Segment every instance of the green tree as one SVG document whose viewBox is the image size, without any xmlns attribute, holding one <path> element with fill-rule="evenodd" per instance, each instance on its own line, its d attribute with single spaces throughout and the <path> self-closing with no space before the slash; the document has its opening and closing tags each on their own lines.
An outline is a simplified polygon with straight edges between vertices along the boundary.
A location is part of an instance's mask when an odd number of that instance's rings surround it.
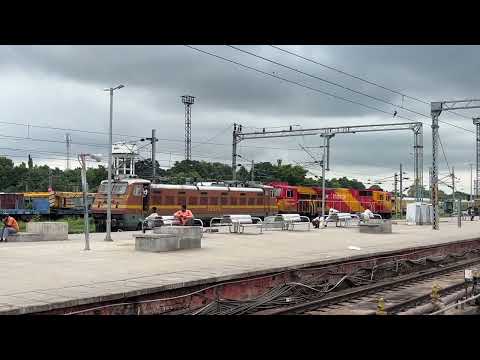
<svg viewBox="0 0 480 360">
<path fill-rule="evenodd" d="M 249 181 L 251 178 L 251 176 L 244 166 L 240 166 L 237 172 L 237 180 L 244 182 Z"/>
<path fill-rule="evenodd" d="M 12 160 L 5 157 L 0 157 L 0 186 L 2 191 L 9 191 L 6 189 L 9 189 L 16 184 L 17 180 L 13 175 L 14 175 L 14 164 Z"/>
</svg>

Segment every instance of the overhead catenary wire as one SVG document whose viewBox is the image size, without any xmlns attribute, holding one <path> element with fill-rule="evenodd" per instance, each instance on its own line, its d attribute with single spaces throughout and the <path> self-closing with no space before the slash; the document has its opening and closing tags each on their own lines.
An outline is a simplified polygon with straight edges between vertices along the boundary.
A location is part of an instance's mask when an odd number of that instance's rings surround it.
<svg viewBox="0 0 480 360">
<path fill-rule="evenodd" d="M 334 98 L 340 100 L 354 104 L 392 116 L 392 114 L 385 110 L 353 100 L 324 91 L 301 83 L 281 76 L 275 75 L 259 69 L 241 63 L 207 51 L 188 45 L 184 45 L 184 46 L 194 50 L 220 59 L 237 65 L 245 69 L 251 70 L 262 74 L 271 77 L 284 81 L 288 83 L 296 85 L 312 91 L 326 95 Z M 397 118 L 401 118 L 412 122 L 416 122 L 412 119 L 401 115 L 397 115 Z"/>
<path fill-rule="evenodd" d="M 336 82 L 325 79 L 292 67 L 278 62 L 273 60 L 234 46 L 230 45 L 225 45 L 239 51 L 261 59 L 296 72 L 321 81 L 326 83 L 330 85 L 336 86 L 348 91 L 364 96 L 369 98 L 392 106 L 399 109 L 405 110 L 412 113 L 428 118 L 431 117 L 427 115 L 401 106 L 384 99 L 356 90 L 340 84 Z"/>
<path fill-rule="evenodd" d="M 439 144 L 440 142 L 442 152 L 448 169 L 449 173 L 450 174 L 451 174 L 451 170 L 448 162 L 444 148 L 440 137 L 440 134 L 438 134 Z"/>
<path fill-rule="evenodd" d="M 334 86 L 336 86 L 352 92 L 392 106 L 398 109 L 402 109 L 420 116 L 425 117 L 430 119 L 431 117 L 428 115 L 408 108 L 402 105 L 398 105 L 391 102 L 387 100 L 379 98 L 363 92 L 350 88 L 340 84 L 317 76 L 278 62 L 259 55 L 231 45 L 227 45 L 227 46 L 239 51 L 246 53 L 274 64 L 288 69 L 296 72 L 316 79 Z M 474 131 L 462 127 L 442 120 L 438 121 L 460 129 L 470 132 L 474 133 Z"/>
<path fill-rule="evenodd" d="M 221 143 L 211 142 L 212 139 L 218 136 L 228 130 L 228 127 L 220 133 L 206 141 L 192 141 L 192 144 L 222 146 L 231 146 L 231 144 L 225 143 Z M 64 141 L 60 141 L 42 140 L 33 138 L 29 136 L 27 137 L 23 137 L 12 135 L 0 135 L 3 137 L 7 137 L 16 138 L 20 140 L 45 141 L 63 143 L 67 143 Z M 291 148 L 275 147 L 257 146 L 253 145 L 248 147 L 255 148 L 273 150 L 280 150 L 299 151 L 299 149 Z M 160 141 L 171 142 L 184 143 L 184 140 L 179 139 L 163 138 L 156 138 Z M 93 146 L 97 146 L 108 147 L 108 144 L 90 144 L 74 142 L 69 142 L 72 144 Z M 35 125 L 30 125 L 22 123 L 18 123 L 4 122 L 0 121 L 0 123 L 7 123 L 12 125 L 23 126 L 29 126 L 33 127 Z M 112 134 L 118 136 L 126 136 L 132 138 L 140 139 L 145 137 L 125 135 L 119 134 Z M 100 132 L 93 132 L 85 130 L 75 129 L 75 131 L 82 132 L 90 133 L 105 134 Z M 59 128 L 44 126 L 40 126 L 38 127 L 59 130 L 64 130 L 64 128 Z M 69 130 L 74 131 L 74 128 Z M 198 147 L 197 145 L 193 147 Z"/>
<path fill-rule="evenodd" d="M 319 65 L 323 67 L 350 77 L 354 78 L 358 80 L 380 88 L 402 96 L 402 97 L 407 98 L 427 105 L 431 105 L 428 101 L 418 98 L 412 96 L 394 89 L 392 89 L 374 82 L 341 70 L 332 66 L 330 66 L 312 59 L 303 56 L 291 51 L 282 48 L 277 46 L 271 45 L 269 46 L 285 53 L 289 54 L 312 63 Z M 450 111 L 451 113 L 469 120 L 472 118 L 456 112 Z M 455 127 L 455 125 L 445 122 L 443 122 L 450 125 Z M 443 121 L 438 120 L 442 123 Z"/>
</svg>

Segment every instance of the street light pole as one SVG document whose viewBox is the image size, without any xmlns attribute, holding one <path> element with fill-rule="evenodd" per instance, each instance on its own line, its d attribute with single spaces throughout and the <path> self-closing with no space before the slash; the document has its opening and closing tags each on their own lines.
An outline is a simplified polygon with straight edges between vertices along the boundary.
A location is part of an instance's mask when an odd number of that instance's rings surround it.
<svg viewBox="0 0 480 360">
<path fill-rule="evenodd" d="M 251 160 L 251 181 L 254 182 L 254 160 Z"/>
<path fill-rule="evenodd" d="M 403 185 L 403 179 L 404 179 L 403 175 L 402 164 L 400 164 L 399 186 L 400 188 L 400 218 L 402 218 L 403 214 L 403 190 L 404 192 Z"/>
<path fill-rule="evenodd" d="M 86 168 L 86 164 L 85 162 L 86 154 L 80 154 L 79 156 L 79 160 L 81 164 L 82 168 L 82 172 L 81 176 L 83 192 L 84 210 L 84 228 L 85 242 L 85 246 L 84 250 L 90 250 L 89 237 L 89 223 L 88 212 L 87 195 L 88 187 L 87 189 Z"/>
<path fill-rule="evenodd" d="M 81 165 L 81 178 L 83 194 L 84 210 L 84 228 L 85 242 L 85 246 L 84 250 L 90 250 L 89 237 L 89 224 L 88 203 L 87 198 L 88 188 L 88 184 L 86 174 L 86 157 L 90 157 L 98 162 L 101 161 L 100 157 L 95 155 L 85 154 L 78 154 L 78 158 Z"/>
<path fill-rule="evenodd" d="M 124 85 L 118 85 L 117 87 L 113 88 L 104 89 L 104 91 L 109 91 L 110 95 L 110 107 L 109 130 L 109 139 L 108 162 L 108 178 L 107 201 L 107 209 L 106 230 L 106 234 L 105 241 L 113 241 L 111 237 L 111 212 L 112 180 L 112 133 L 113 111 L 113 94 L 114 90 L 120 89 L 124 87 Z"/>
<path fill-rule="evenodd" d="M 473 203 L 473 164 L 470 163 L 470 174 L 471 172 L 470 181 L 470 203 Z"/>
<path fill-rule="evenodd" d="M 325 187 L 326 183 L 325 178 L 326 174 L 325 173 L 326 162 L 325 164 L 326 158 L 326 152 L 327 136 L 323 137 L 324 141 L 323 147 L 322 162 L 322 219 L 325 215 L 325 198 L 326 194 Z"/>
</svg>

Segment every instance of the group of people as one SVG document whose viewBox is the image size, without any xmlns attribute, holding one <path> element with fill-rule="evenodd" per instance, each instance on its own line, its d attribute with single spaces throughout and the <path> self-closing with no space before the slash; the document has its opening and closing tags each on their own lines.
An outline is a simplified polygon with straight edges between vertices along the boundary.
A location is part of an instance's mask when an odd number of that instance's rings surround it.
<svg viewBox="0 0 480 360">
<path fill-rule="evenodd" d="M 470 215 L 470 219 L 472 222 L 475 218 L 475 216 L 479 215 L 479 210 L 478 208 L 470 207 L 468 208 L 467 209 L 467 213 L 469 217 Z"/>
<path fill-rule="evenodd" d="M 193 214 L 191 210 L 187 209 L 186 205 L 182 205 L 180 210 L 179 210 L 173 214 L 175 218 L 181 225 L 185 226 L 189 226 L 193 225 L 193 218 L 194 220 Z M 157 209 L 158 208 L 154 207 L 152 209 L 152 213 L 144 220 L 147 221 L 154 221 L 157 217 L 161 216 L 157 214 Z"/>
<path fill-rule="evenodd" d="M 327 217 L 322 216 L 319 214 L 317 214 L 317 217 L 312 220 L 312 223 L 315 228 L 320 228 L 320 226 L 325 227 L 327 227 L 327 223 L 331 221 L 337 221 L 338 217 L 339 211 L 333 208 L 330 208 Z M 374 215 L 372 211 L 368 209 L 367 209 L 362 213 L 361 212 L 360 216 L 363 221 L 367 221 L 374 218 Z"/>
</svg>

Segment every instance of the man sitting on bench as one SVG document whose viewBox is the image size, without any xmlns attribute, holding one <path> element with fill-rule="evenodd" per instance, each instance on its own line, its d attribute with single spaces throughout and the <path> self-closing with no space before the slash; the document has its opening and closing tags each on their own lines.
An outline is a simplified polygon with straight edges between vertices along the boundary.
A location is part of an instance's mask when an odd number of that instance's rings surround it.
<svg viewBox="0 0 480 360">
<path fill-rule="evenodd" d="M 374 218 L 374 214 L 368 208 L 361 214 L 364 222 L 368 222 L 369 220 Z"/>
<path fill-rule="evenodd" d="M 2 230 L 1 236 L 1 240 L 0 241 L 5 242 L 7 242 L 7 239 L 8 235 L 17 233 L 19 231 L 19 227 L 17 221 L 12 217 L 8 215 L 4 214 L 2 215 L 1 216 L 2 222 L 4 223 L 4 227 Z"/>
<path fill-rule="evenodd" d="M 328 221 L 329 222 L 337 222 L 338 220 L 338 215 L 339 211 L 333 208 L 330 208 L 327 218 L 324 221 L 324 225 L 323 225 L 326 229 Z"/>
<path fill-rule="evenodd" d="M 174 215 L 177 220 L 180 221 L 183 226 L 192 226 L 193 224 L 193 215 L 191 211 L 187 209 L 186 205 L 182 205 L 182 206 L 181 210 L 178 210 Z"/>
</svg>

